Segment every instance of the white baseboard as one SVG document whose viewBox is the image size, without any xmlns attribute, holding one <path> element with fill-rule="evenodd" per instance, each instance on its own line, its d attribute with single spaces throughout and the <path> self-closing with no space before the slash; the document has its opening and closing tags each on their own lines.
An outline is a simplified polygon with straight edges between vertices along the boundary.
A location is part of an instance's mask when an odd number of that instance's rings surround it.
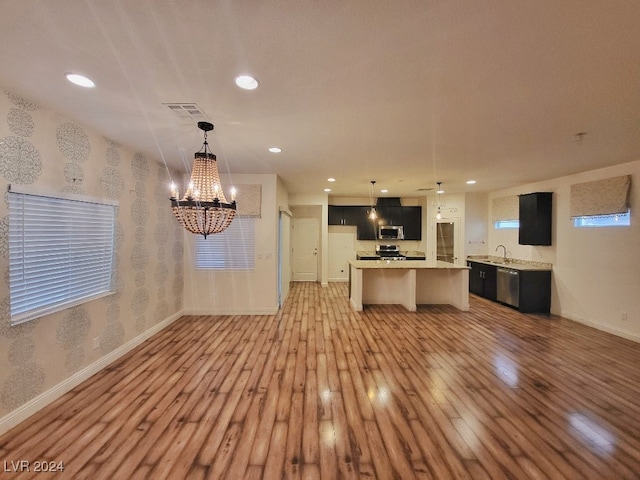
<svg viewBox="0 0 640 480">
<path fill-rule="evenodd" d="M 600 324 L 593 321 L 570 314 L 566 313 L 560 313 L 559 316 L 591 327 L 596 329 L 602 331 L 627 339 L 635 342 L 640 343 L 640 335 L 629 332 L 605 325 Z"/>
<path fill-rule="evenodd" d="M 74 374 L 48 390 L 40 394 L 6 415 L 0 419 L 0 435 L 6 432 L 51 403 L 112 363 L 148 339 L 168 326 L 182 316 L 183 312 L 179 312 L 158 323 L 153 326 L 141 334 Z"/>
<path fill-rule="evenodd" d="M 348 278 L 344 278 L 340 277 L 338 278 L 329 278 L 329 280 L 328 281 L 332 283 L 335 282 L 339 282 L 346 283 L 350 280 Z"/>
<path fill-rule="evenodd" d="M 278 304 L 273 307 L 271 308 L 245 309 L 231 308 L 223 308 L 215 310 L 207 309 L 187 309 L 184 311 L 184 315 L 192 315 L 196 316 L 201 315 L 211 316 L 222 315 L 276 315 L 279 310 Z"/>
</svg>

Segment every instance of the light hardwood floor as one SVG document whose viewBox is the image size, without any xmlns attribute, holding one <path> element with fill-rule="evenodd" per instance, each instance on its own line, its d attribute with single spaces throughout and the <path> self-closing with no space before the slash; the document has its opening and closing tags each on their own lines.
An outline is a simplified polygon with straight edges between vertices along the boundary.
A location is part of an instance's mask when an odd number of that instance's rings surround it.
<svg viewBox="0 0 640 480">
<path fill-rule="evenodd" d="M 448 306 L 421 306 L 412 314 L 397 306 L 370 306 L 359 314 L 349 309 L 346 284 L 331 284 L 325 288 L 313 283 L 294 283 L 284 309 L 276 316 L 185 317 L 0 438 L 0 458 L 10 470 L 13 461 L 30 460 L 33 471 L 17 474 L 0 471 L 0 478 L 43 478 L 33 470 L 34 461 L 63 461 L 65 470 L 47 478 L 126 479 L 355 478 L 404 479 L 640 479 L 640 345 L 555 316 L 525 315 L 471 295 L 471 310 L 465 313 Z"/>
</svg>

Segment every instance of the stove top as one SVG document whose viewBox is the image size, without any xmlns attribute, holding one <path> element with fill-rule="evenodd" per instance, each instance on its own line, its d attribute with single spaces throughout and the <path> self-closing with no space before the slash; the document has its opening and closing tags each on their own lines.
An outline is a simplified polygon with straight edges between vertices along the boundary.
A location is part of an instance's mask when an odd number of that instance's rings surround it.
<svg viewBox="0 0 640 480">
<path fill-rule="evenodd" d="M 411 251 L 407 251 L 401 252 L 398 245 L 376 245 L 376 252 L 367 252 L 365 251 L 357 252 L 356 259 L 361 260 L 394 260 L 392 261 L 401 260 L 425 260 L 425 256 L 423 252 Z"/>
<path fill-rule="evenodd" d="M 400 254 L 384 254 L 380 253 L 380 259 L 389 260 L 405 260 L 406 258 L 404 255 Z"/>
<path fill-rule="evenodd" d="M 400 253 L 400 249 L 399 245 L 395 244 L 380 244 L 376 246 L 376 253 L 381 259 L 390 260 L 404 260 L 405 256 Z"/>
</svg>

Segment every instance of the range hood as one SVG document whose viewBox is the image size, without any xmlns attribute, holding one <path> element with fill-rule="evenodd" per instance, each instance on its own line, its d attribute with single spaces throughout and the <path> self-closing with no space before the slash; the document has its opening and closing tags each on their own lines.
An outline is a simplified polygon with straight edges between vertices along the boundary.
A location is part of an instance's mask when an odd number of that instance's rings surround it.
<svg viewBox="0 0 640 480">
<path fill-rule="evenodd" d="M 376 206 L 391 206 L 398 207 L 402 206 L 401 203 L 400 197 L 381 197 L 376 199 Z"/>
</svg>

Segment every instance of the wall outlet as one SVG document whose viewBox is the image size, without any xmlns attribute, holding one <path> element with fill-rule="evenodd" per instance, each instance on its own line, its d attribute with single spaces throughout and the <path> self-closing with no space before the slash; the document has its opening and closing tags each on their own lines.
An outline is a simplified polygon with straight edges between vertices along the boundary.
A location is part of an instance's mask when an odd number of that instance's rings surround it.
<svg viewBox="0 0 640 480">
<path fill-rule="evenodd" d="M 100 339 L 99 337 L 95 337 L 93 340 L 93 349 L 98 349 L 100 346 Z"/>
<path fill-rule="evenodd" d="M 627 313 L 626 311 L 622 311 L 621 314 L 621 319 L 622 321 L 626 321 L 627 319 Z"/>
</svg>

